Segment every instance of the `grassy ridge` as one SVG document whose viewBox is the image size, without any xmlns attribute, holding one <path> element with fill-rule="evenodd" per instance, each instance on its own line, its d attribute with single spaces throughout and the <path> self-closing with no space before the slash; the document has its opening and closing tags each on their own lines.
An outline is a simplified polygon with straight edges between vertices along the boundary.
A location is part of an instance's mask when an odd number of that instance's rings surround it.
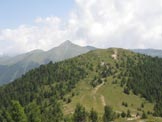
<svg viewBox="0 0 162 122">
<path fill-rule="evenodd" d="M 152 61 L 154 64 L 156 60 L 161 61 L 160 59 L 149 58 L 148 56 L 137 54 L 127 50 L 120 49 L 116 49 L 110 48 L 112 49 L 102 50 L 103 49 L 92 51 L 88 53 L 68 60 L 53 64 L 52 62 L 46 65 L 42 65 L 38 68 L 30 71 L 21 78 L 10 84 L 0 88 L 0 96 L 1 98 L 0 103 L 0 107 L 2 108 L 10 105 L 10 100 L 15 100 L 19 101 L 25 109 L 34 99 L 43 112 L 40 114 L 45 121 L 47 115 L 51 120 L 47 121 L 50 122 L 54 117 L 48 113 L 54 112 L 57 116 L 57 111 L 51 110 L 55 105 L 56 109 L 55 103 L 62 103 L 63 107 L 63 111 L 65 116 L 72 115 L 73 112 L 77 103 L 82 104 L 89 112 L 93 108 L 99 113 L 100 119 L 103 114 L 103 109 L 106 104 L 111 105 L 116 113 L 126 112 L 130 110 L 132 116 L 138 114 L 142 115 L 143 111 L 153 113 L 154 102 L 151 103 L 142 97 L 142 94 L 139 93 L 135 96 L 132 89 L 129 89 L 129 95 L 123 92 L 126 87 L 127 89 L 127 83 L 132 74 L 133 69 L 127 68 L 132 66 L 138 69 L 137 67 L 139 62 L 143 60 Z M 127 118 L 123 119 L 120 118 L 115 121 L 127 121 Z M 151 65 L 150 69 L 154 68 L 154 65 Z M 160 71 L 160 69 L 154 69 L 154 71 Z M 151 119 L 152 115 L 148 115 L 149 119 Z M 139 76 L 143 77 L 142 71 Z M 154 76 L 161 78 L 158 74 Z M 10 108 L 7 108 L 9 112 L 10 112 Z M 159 118 L 152 118 L 155 119 L 161 119 Z M 144 91 L 145 89 L 141 90 Z M 155 99 L 155 97 L 152 98 Z"/>
<path fill-rule="evenodd" d="M 141 116 L 142 112 L 143 111 L 148 112 L 148 111 L 153 113 L 154 104 L 148 101 L 140 95 L 134 95 L 131 91 L 129 95 L 123 93 L 124 88 L 120 86 L 121 82 L 121 78 L 118 78 L 118 76 L 121 72 L 125 72 L 127 70 L 125 69 L 115 69 L 116 71 L 117 72 L 113 75 L 105 78 L 103 81 L 106 80 L 102 86 L 97 89 L 97 91 L 94 90 L 97 88 L 93 88 L 90 84 L 93 79 L 97 74 L 98 77 L 98 73 L 95 72 L 98 70 L 97 64 L 99 65 L 103 62 L 110 64 L 108 65 L 114 67 L 115 67 L 116 63 L 121 64 L 121 59 L 126 61 L 128 57 L 133 58 L 137 56 L 137 54 L 133 53 L 132 52 L 120 49 L 116 49 L 118 50 L 118 60 L 113 60 L 112 55 L 115 49 L 110 49 L 106 51 L 105 50 L 101 50 L 95 51 L 95 53 L 96 59 L 91 61 L 93 64 L 93 72 L 90 73 L 87 77 L 87 78 L 79 82 L 73 92 L 76 92 L 77 95 L 72 98 L 72 102 L 68 104 L 64 104 L 64 113 L 65 115 L 69 114 L 73 112 L 77 103 L 80 103 L 85 106 L 88 111 L 92 108 L 93 108 L 100 114 L 98 115 L 102 115 L 103 113 L 104 104 L 108 104 L 108 105 L 112 106 L 114 110 L 118 113 L 121 113 L 122 111 L 127 112 L 128 108 L 131 112 L 131 114 L 135 116 L 138 112 Z M 93 52 L 86 54 L 87 57 L 92 56 L 90 57 L 94 57 Z M 121 102 L 126 102 L 128 105 L 128 107 L 123 106 Z M 145 107 L 141 108 L 141 106 L 143 103 Z M 151 116 L 148 120 L 152 120 Z M 103 103 L 103 98 L 105 102 L 106 103 Z M 113 83 L 115 81 L 118 83 Z M 116 121 L 120 121 L 120 118 L 119 120 Z M 137 61 L 139 60 L 134 60 Z M 154 120 L 156 119 L 155 117 Z"/>
</svg>

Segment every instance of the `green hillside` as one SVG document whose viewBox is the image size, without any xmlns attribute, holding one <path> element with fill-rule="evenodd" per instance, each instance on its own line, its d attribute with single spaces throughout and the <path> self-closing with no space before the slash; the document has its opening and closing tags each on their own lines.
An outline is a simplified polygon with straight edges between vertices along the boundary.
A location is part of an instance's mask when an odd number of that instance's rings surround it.
<svg viewBox="0 0 162 122">
<path fill-rule="evenodd" d="M 112 107 L 112 109 L 115 114 L 111 114 L 115 122 L 132 122 L 141 121 L 142 118 L 149 122 L 149 121 L 158 122 L 162 121 L 162 107 L 161 109 L 162 101 L 162 73 L 161 69 L 162 63 L 162 59 L 156 58 L 134 53 L 130 51 L 122 49 L 113 49 L 99 50 L 92 51 L 74 58 L 53 64 L 52 62 L 46 65 L 42 65 L 38 68 L 30 71 L 18 79 L 11 83 L 0 88 L 0 121 L 4 120 L 8 122 L 13 121 L 19 122 L 14 117 L 13 109 L 17 113 L 23 113 L 18 111 L 24 111 L 23 114 L 17 114 L 23 119 L 30 122 L 57 122 L 68 121 L 83 122 L 90 121 L 91 110 L 93 107 L 94 113 L 97 112 L 98 118 L 98 122 L 102 122 L 102 118 L 107 117 L 106 111 L 107 109 L 110 116 L 110 111 L 109 107 L 106 109 L 107 105 Z M 80 121 L 76 119 L 78 117 L 77 112 L 81 112 L 81 116 Z M 79 102 L 81 106 L 77 106 Z M 36 116 L 38 120 L 34 120 Z M 30 119 L 35 116 L 33 120 Z"/>
</svg>

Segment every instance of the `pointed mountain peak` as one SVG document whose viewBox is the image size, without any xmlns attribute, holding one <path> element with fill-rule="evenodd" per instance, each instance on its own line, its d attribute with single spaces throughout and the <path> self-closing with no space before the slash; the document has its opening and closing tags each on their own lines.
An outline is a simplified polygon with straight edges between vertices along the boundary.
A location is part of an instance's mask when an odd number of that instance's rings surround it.
<svg viewBox="0 0 162 122">
<path fill-rule="evenodd" d="M 62 46 L 70 45 L 74 44 L 70 41 L 68 40 L 66 41 L 59 45 Z"/>
</svg>

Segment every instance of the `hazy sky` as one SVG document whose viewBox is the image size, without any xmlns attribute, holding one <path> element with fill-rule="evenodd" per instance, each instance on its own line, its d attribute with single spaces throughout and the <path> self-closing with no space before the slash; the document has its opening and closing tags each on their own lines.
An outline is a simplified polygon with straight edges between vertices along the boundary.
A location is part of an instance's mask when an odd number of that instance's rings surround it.
<svg viewBox="0 0 162 122">
<path fill-rule="evenodd" d="M 104 48 L 112 47 L 133 48 L 153 48 L 162 49 L 162 0 L 0 0 L 0 54 L 6 54 L 21 53 L 29 51 L 36 49 L 40 49 L 47 50 L 58 45 L 66 40 L 70 40 L 75 43 L 81 45 L 89 45 Z"/>
</svg>

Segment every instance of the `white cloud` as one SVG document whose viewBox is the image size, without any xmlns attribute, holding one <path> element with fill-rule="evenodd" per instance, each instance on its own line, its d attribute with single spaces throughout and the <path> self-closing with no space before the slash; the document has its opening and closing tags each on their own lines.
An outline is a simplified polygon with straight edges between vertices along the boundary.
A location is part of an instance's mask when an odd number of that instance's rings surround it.
<svg viewBox="0 0 162 122">
<path fill-rule="evenodd" d="M 77 44 L 86 45 L 91 45 L 99 47 L 112 47 L 135 48 L 162 48 L 162 0 L 99 0 L 76 0 L 76 6 L 70 14 L 69 12 L 69 19 L 66 21 L 61 19 L 57 17 L 37 18 L 34 26 L 22 25 L 15 29 L 5 29 L 0 31 L 0 52 L 3 53 L 20 52 L 24 52 L 32 50 L 37 48 L 47 50 L 53 47 L 58 45 L 66 40 L 70 40 Z"/>
<path fill-rule="evenodd" d="M 78 21 L 84 25 L 82 26 L 85 26 L 83 30 L 87 30 L 87 37 L 83 38 L 86 40 L 87 39 L 92 40 L 95 45 L 106 47 L 104 46 L 112 46 L 130 48 L 162 48 L 161 36 L 162 34 L 161 29 L 162 31 L 162 1 L 160 0 L 125 0 L 100 0 L 100 2 L 93 0 L 88 1 L 84 0 L 77 0 L 78 5 L 79 5 L 77 13 L 78 17 Z"/>
</svg>

